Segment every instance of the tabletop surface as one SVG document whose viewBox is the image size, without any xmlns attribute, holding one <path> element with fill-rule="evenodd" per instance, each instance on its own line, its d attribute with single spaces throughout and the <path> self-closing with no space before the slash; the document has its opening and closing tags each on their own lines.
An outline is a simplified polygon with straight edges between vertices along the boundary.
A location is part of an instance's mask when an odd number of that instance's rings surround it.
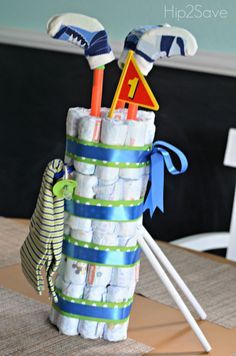
<svg viewBox="0 0 236 356">
<path fill-rule="evenodd" d="M 128 335 L 131 338 L 144 343 L 153 347 L 154 349 L 150 354 L 161 355 L 198 355 L 205 354 L 198 340 L 180 312 L 180 311 L 168 306 L 150 300 L 139 295 L 136 295 L 132 309 L 130 320 Z M 211 345 L 213 349 L 210 354 L 216 356 L 231 356 L 236 355 L 236 328 L 231 329 L 227 329 L 207 321 L 198 321 L 198 323 Z M 44 303 L 50 304 L 47 293 L 41 296 L 38 295 L 27 282 L 23 275 L 19 264 L 0 268 L 0 284 L 4 287 L 9 288 L 22 294 Z M 194 253 L 207 258 L 213 259 L 221 263 L 228 263 L 236 266 L 236 263 L 224 259 L 220 257 L 194 251 Z M 26 220 L 21 223 L 28 223 Z"/>
</svg>

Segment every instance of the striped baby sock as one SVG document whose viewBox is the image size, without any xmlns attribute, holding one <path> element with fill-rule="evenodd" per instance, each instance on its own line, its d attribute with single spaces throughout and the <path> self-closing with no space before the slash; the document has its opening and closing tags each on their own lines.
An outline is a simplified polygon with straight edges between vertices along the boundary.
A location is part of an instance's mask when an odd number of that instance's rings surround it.
<svg viewBox="0 0 236 356">
<path fill-rule="evenodd" d="M 183 56 L 192 56 L 196 53 L 198 46 L 195 38 L 190 32 L 184 29 L 164 24 L 166 25 L 154 26 L 145 26 L 130 32 L 126 37 L 123 51 L 118 62 L 118 63 L 121 68 L 124 64 L 129 50 L 133 50 L 135 53 L 134 55 L 141 71 L 144 75 L 148 74 L 152 68 L 155 61 L 160 58 L 180 55 Z"/>
<path fill-rule="evenodd" d="M 35 210 L 32 216 L 30 224 L 29 233 L 20 250 L 22 270 L 25 276 L 34 289 L 40 293 L 44 290 L 44 284 L 42 274 L 42 268 L 45 266 L 49 291 L 52 297 L 56 297 L 52 280 L 52 276 L 59 264 L 61 256 L 63 238 L 64 224 L 64 199 L 55 197 L 52 191 L 55 174 L 60 173 L 63 169 L 63 161 L 56 159 L 50 162 L 44 172 L 42 182 Z"/>
<path fill-rule="evenodd" d="M 91 69 L 94 69 L 100 66 L 102 66 L 110 62 L 115 59 L 114 55 L 108 43 L 108 37 L 106 32 L 104 28 L 97 19 L 89 17 L 84 15 L 73 13 L 67 13 L 59 16 L 56 16 L 49 20 L 47 27 L 48 34 L 52 37 L 56 39 L 60 39 L 65 41 L 69 41 L 75 44 L 84 49 L 84 53 L 89 63 Z"/>
</svg>

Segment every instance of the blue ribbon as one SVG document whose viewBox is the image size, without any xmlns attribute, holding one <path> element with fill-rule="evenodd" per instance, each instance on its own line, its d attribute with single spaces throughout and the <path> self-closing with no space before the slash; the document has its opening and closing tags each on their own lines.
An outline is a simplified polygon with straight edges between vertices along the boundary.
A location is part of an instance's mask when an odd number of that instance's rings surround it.
<svg viewBox="0 0 236 356">
<path fill-rule="evenodd" d="M 57 293 L 58 301 L 55 305 L 57 307 L 61 310 L 67 313 L 69 313 L 79 316 L 87 317 L 92 318 L 105 319 L 117 321 L 128 318 L 129 315 L 131 310 L 132 304 L 126 307 L 120 308 L 114 308 L 95 306 L 88 305 L 84 304 L 80 304 L 74 303 L 64 299 L 58 294 Z"/>
<path fill-rule="evenodd" d="M 103 161 L 111 162 L 130 163 L 141 163 L 149 161 L 150 150 L 129 150 L 113 149 L 101 147 L 93 146 L 82 144 L 70 139 L 67 139 L 66 151 L 77 156 L 91 159 L 95 159 Z"/>
<path fill-rule="evenodd" d="M 80 246 L 75 245 L 64 239 L 63 244 L 63 248 L 62 253 L 69 257 L 85 261 L 88 263 L 94 264 L 98 263 L 100 264 L 104 264 L 112 266 L 127 266 L 132 265 L 139 261 L 141 252 L 140 247 L 132 251 L 116 251 L 112 250 L 108 251 L 102 250 L 97 250 L 93 248 L 88 248 Z"/>
<path fill-rule="evenodd" d="M 150 210 L 150 215 L 152 216 L 157 206 L 163 213 L 164 209 L 164 202 L 163 204 L 164 196 L 164 165 L 170 174 L 175 175 L 183 173 L 187 170 L 188 164 L 187 158 L 185 156 L 182 151 L 181 151 L 174 146 L 164 141 L 156 141 L 153 145 L 152 150 L 150 154 L 150 175 L 149 179 L 151 183 L 151 186 L 144 204 L 143 212 L 148 209 Z M 180 170 L 176 169 L 172 161 L 170 154 L 168 150 L 174 152 L 180 160 L 181 166 Z"/>
<path fill-rule="evenodd" d="M 122 206 L 114 207 L 100 206 L 83 204 L 72 201 L 65 200 L 65 211 L 77 216 L 84 218 L 104 220 L 115 221 L 122 221 L 133 220 L 137 219 L 142 215 L 143 209 L 143 202 L 139 205 L 135 206 Z"/>
</svg>

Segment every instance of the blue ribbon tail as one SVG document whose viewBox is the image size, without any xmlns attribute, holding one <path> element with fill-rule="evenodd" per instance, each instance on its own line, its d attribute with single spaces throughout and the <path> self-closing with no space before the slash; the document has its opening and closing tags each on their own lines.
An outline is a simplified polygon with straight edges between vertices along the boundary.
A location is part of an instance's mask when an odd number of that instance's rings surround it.
<svg viewBox="0 0 236 356">
<path fill-rule="evenodd" d="M 188 164 L 187 158 L 185 156 L 181 151 L 172 145 L 164 141 L 156 141 L 153 145 L 152 150 L 150 154 L 150 175 L 149 179 L 151 183 L 150 189 L 147 196 L 144 204 L 143 211 L 149 210 L 151 218 L 154 212 L 157 207 L 164 213 L 164 169 L 165 165 L 170 174 L 175 175 L 183 173 L 187 170 Z M 179 170 L 175 167 L 172 161 L 171 156 L 167 149 L 175 153 L 179 159 L 181 166 Z"/>
<path fill-rule="evenodd" d="M 154 211 L 155 211 L 157 207 L 163 212 L 164 212 L 163 193 L 164 195 L 164 160 L 162 155 L 156 151 L 151 155 L 151 161 L 150 178 L 151 186 L 144 204 L 144 207 L 143 211 L 148 210 L 150 211 L 150 215 L 152 218 Z"/>
</svg>

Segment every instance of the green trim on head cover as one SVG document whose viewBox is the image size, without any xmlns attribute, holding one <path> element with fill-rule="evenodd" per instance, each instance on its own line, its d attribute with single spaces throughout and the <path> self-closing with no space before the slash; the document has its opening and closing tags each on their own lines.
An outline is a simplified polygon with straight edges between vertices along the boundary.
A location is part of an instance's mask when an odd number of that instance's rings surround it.
<svg viewBox="0 0 236 356">
<path fill-rule="evenodd" d="M 64 239 L 73 244 L 83 247 L 92 248 L 97 250 L 114 251 L 120 251 L 125 252 L 134 251 L 138 249 L 139 247 L 138 243 L 137 245 L 128 247 L 124 246 L 111 246 L 99 245 L 91 242 L 87 242 L 79 240 L 76 239 L 69 235 L 64 235 Z"/>
<path fill-rule="evenodd" d="M 52 305 L 55 310 L 60 314 L 64 316 L 65 316 L 77 319 L 84 320 L 93 321 L 109 323 L 115 324 L 119 324 L 124 323 L 129 320 L 129 317 L 125 319 L 120 320 L 104 319 L 90 317 L 86 317 L 78 315 L 73 314 L 66 312 L 63 311 L 53 303 Z"/>
<path fill-rule="evenodd" d="M 82 204 L 85 204 L 99 206 L 103 206 L 108 207 L 106 206 L 112 207 L 129 206 L 127 207 L 137 206 L 143 203 L 144 199 L 144 198 L 138 199 L 140 200 L 113 200 L 115 201 L 109 200 L 103 200 L 88 198 L 82 197 L 75 194 L 74 193 L 72 200 L 78 202 Z"/>
</svg>

